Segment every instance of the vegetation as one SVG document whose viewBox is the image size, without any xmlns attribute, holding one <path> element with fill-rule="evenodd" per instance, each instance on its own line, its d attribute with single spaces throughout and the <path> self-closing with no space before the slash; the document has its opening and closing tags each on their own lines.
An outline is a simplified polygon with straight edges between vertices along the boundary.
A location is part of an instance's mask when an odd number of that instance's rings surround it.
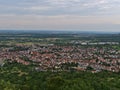
<svg viewBox="0 0 120 90">
<path fill-rule="evenodd" d="M 17 62 L 11 63 L 7 62 L 5 65 L 0 68 L 0 90 L 89 90 L 120 90 L 120 77 L 119 73 L 114 73 L 105 71 L 98 73 L 94 73 L 94 74 L 90 72 L 54 72 L 54 73 L 49 71 L 45 72 L 38 72 L 34 70 L 31 69 L 31 66 L 27 66 L 27 67 L 21 64 L 15 63 Z"/>
</svg>

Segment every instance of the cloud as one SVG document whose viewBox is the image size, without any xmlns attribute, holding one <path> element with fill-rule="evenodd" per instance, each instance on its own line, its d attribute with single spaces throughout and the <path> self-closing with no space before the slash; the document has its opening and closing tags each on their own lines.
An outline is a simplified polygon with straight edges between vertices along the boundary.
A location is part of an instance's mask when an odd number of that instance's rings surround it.
<svg viewBox="0 0 120 90">
<path fill-rule="evenodd" d="M 4 1 L 6 0 L 1 0 L 0 3 L 0 14 L 27 14 L 25 15 L 29 14 L 44 15 L 74 15 L 72 14 L 77 15 L 100 15 L 104 13 L 109 15 L 110 13 L 111 15 L 115 13 L 116 14 L 120 14 L 119 7 L 120 9 L 120 0 L 12 0 Z"/>
<path fill-rule="evenodd" d="M 118 31 L 118 28 L 120 28 L 120 9 L 119 11 L 120 5 L 120 0 L 6 0 L 0 0 L 0 29 L 10 28 L 15 29 L 21 29 L 19 28 L 26 29 L 82 29 L 114 29 Z"/>
</svg>

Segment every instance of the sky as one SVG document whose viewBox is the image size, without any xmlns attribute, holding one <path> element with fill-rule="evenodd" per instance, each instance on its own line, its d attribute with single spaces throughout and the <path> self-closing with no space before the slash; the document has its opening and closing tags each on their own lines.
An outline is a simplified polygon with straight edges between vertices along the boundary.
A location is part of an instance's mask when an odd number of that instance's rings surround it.
<svg viewBox="0 0 120 90">
<path fill-rule="evenodd" d="M 88 31 L 103 31 L 120 32 L 120 0 L 0 0 L 0 30 L 69 30 Z"/>
</svg>

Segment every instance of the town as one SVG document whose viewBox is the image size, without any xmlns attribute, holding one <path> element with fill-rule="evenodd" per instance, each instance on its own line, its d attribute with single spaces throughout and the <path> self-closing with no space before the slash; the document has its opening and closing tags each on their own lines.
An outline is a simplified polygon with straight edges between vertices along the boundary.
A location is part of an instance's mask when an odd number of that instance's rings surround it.
<svg viewBox="0 0 120 90">
<path fill-rule="evenodd" d="M 88 70 L 94 73 L 99 72 L 105 70 L 115 72 L 119 72 L 120 70 L 120 50 L 114 49 L 109 46 L 109 47 L 102 46 L 100 47 L 93 47 L 87 46 L 89 47 L 84 47 L 83 45 L 79 45 L 75 46 L 76 45 L 68 46 L 48 45 L 33 45 L 29 46 L 23 45 L 18 45 L 18 46 L 3 48 L 0 51 L 0 60 L 6 60 L 10 62 L 12 62 L 14 61 L 18 63 L 22 63 L 24 65 L 35 65 L 34 70 L 41 71 L 45 71 L 49 70 L 54 71 L 69 71 L 73 70 L 82 71 L 88 71 Z M 4 64 L 3 62 L 2 65 Z M 118 46 L 118 43 L 117 44 Z"/>
<path fill-rule="evenodd" d="M 54 32 L 55 33 L 46 32 L 42 33 L 42 32 L 37 33 L 35 32 L 19 32 L 16 31 L 12 32 L 5 32 L 0 34 L 0 89 L 3 90 L 58 90 L 89 90 L 87 89 L 94 90 L 119 90 L 120 80 L 120 75 L 119 77 L 120 69 L 120 34 L 91 34 L 87 33 L 83 34 L 79 33 L 75 34 L 70 32 L 69 34 Z M 96 82 L 101 82 L 99 83 Z"/>
</svg>

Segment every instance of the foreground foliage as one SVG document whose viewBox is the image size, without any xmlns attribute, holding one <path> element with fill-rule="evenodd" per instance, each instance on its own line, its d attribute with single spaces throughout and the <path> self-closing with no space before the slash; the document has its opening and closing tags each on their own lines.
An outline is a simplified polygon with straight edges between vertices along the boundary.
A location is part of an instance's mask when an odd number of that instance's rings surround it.
<svg viewBox="0 0 120 90">
<path fill-rule="evenodd" d="M 120 90 L 120 73 L 115 73 L 103 71 L 103 72 L 93 74 L 89 72 L 54 72 L 54 73 L 49 71 L 45 72 L 38 72 L 33 69 L 33 66 L 25 66 L 21 64 L 15 63 L 6 63 L 5 65 L 0 68 L 0 90 Z"/>
</svg>

